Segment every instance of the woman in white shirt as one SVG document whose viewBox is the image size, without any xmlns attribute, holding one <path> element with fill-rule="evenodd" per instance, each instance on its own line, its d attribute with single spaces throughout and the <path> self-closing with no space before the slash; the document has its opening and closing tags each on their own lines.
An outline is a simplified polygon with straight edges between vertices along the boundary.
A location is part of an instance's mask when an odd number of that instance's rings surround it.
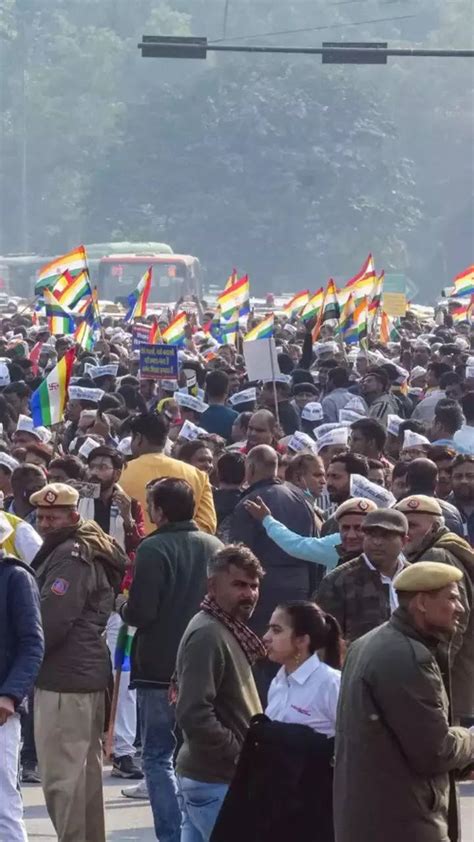
<svg viewBox="0 0 474 842">
<path fill-rule="evenodd" d="M 267 648 L 269 660 L 283 665 L 270 685 L 266 714 L 271 719 L 287 723 L 305 724 L 315 731 L 328 737 L 334 737 L 337 705 L 340 683 L 340 674 L 344 645 L 339 625 L 335 618 L 324 612 L 313 602 L 295 601 L 279 605 L 272 614 L 268 630 L 263 639 Z M 317 653 L 322 652 L 321 659 Z"/>
</svg>

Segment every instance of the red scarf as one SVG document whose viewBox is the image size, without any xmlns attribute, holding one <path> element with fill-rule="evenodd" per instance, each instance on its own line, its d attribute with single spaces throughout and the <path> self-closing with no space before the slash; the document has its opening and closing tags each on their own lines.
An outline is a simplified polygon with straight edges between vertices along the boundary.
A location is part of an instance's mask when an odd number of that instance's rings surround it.
<svg viewBox="0 0 474 842">
<path fill-rule="evenodd" d="M 241 647 L 250 665 L 253 666 L 256 661 L 266 657 L 266 648 L 260 639 L 247 625 L 232 617 L 220 607 L 214 599 L 207 594 L 200 606 L 201 610 L 209 614 L 224 625 L 234 636 Z"/>
</svg>

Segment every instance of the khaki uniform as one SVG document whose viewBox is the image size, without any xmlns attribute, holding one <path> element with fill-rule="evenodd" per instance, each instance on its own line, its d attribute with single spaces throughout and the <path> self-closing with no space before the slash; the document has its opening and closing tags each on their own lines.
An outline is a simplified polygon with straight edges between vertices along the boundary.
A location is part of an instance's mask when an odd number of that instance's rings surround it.
<svg viewBox="0 0 474 842">
<path fill-rule="evenodd" d="M 56 531 L 48 536 L 34 561 L 40 587 L 42 616 L 45 636 L 45 657 L 37 682 L 35 694 L 35 733 L 40 772 L 47 808 L 60 842 L 105 842 L 105 829 L 102 787 L 102 739 L 104 723 L 104 692 L 108 684 L 111 667 L 104 632 L 125 567 L 126 557 L 120 548 L 93 521 L 80 521 L 76 527 Z"/>
</svg>

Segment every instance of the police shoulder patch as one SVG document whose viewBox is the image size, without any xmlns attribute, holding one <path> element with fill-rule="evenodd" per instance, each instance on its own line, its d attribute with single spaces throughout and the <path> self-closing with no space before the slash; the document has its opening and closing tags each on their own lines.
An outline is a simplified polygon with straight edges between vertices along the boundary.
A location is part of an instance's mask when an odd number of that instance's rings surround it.
<svg viewBox="0 0 474 842">
<path fill-rule="evenodd" d="M 61 596 L 65 595 L 69 587 L 69 583 L 66 579 L 62 578 L 57 578 L 53 583 L 51 587 L 51 592 L 56 595 Z"/>
</svg>

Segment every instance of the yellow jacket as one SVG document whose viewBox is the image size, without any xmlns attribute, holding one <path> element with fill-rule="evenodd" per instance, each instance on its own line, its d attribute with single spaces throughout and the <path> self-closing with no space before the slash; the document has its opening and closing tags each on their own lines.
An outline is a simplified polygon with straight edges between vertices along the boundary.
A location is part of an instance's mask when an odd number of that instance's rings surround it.
<svg viewBox="0 0 474 842">
<path fill-rule="evenodd" d="M 195 497 L 195 521 L 202 530 L 211 534 L 215 533 L 217 524 L 212 492 L 207 474 L 181 461 L 168 457 L 161 453 L 149 453 L 132 460 L 128 463 L 120 480 L 120 485 L 127 494 L 141 503 L 145 514 L 145 526 L 147 535 L 155 529 L 149 519 L 146 506 L 146 486 L 151 480 L 169 477 L 183 479 L 187 481 L 193 489 Z"/>
</svg>

